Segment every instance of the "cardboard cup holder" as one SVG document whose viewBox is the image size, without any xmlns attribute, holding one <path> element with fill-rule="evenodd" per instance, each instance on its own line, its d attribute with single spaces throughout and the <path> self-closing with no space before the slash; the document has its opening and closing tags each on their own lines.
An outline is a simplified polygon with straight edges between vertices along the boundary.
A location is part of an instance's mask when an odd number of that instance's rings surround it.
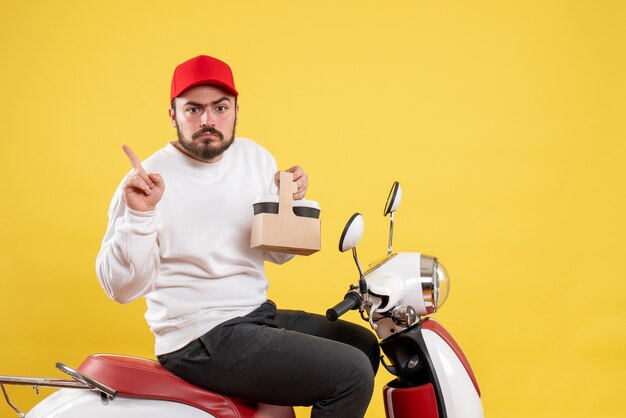
<svg viewBox="0 0 626 418">
<path fill-rule="evenodd" d="M 317 202 L 310 200 L 293 200 L 293 194 L 297 189 L 292 173 L 280 172 L 280 190 L 279 195 L 259 197 L 253 205 L 254 214 L 251 238 L 251 248 L 305 255 L 309 255 L 320 250 L 321 246 L 321 238 L 320 207 Z"/>
</svg>

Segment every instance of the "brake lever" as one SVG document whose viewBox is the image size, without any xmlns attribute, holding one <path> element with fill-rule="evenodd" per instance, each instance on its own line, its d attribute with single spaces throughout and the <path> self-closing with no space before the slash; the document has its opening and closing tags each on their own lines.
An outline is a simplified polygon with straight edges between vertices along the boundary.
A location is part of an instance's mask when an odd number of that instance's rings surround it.
<svg viewBox="0 0 626 418">
<path fill-rule="evenodd" d="M 373 313 L 381 306 L 383 300 L 379 300 L 371 306 L 369 314 L 369 322 L 372 329 L 376 330 L 378 325 L 374 323 Z"/>
</svg>

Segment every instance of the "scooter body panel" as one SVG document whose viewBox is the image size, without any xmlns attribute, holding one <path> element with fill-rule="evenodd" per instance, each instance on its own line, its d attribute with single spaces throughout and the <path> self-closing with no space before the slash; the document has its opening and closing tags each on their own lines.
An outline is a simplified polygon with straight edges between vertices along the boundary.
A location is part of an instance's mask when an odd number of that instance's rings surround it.
<svg viewBox="0 0 626 418">
<path fill-rule="evenodd" d="M 381 347 L 391 362 L 391 372 L 396 375 L 397 379 L 389 383 L 385 389 L 385 404 L 388 418 L 483 418 L 483 413 L 479 388 L 468 361 L 460 348 L 449 333 L 438 322 L 427 318 L 415 327 L 381 342 Z"/>
<path fill-rule="evenodd" d="M 167 401 L 141 399 L 118 396 L 104 404 L 99 394 L 87 390 L 61 389 L 39 402 L 30 412 L 26 414 L 26 418 L 154 418 L 220 418 L 194 407 L 180 403 Z"/>
<path fill-rule="evenodd" d="M 385 412 L 387 418 L 440 418 L 435 392 L 432 384 L 428 383 L 420 386 L 408 388 L 393 388 L 395 382 L 391 382 L 383 389 Z"/>
<path fill-rule="evenodd" d="M 427 329 L 422 329 L 422 335 L 427 348 L 431 363 L 434 368 L 445 406 L 447 418 L 483 418 L 483 409 L 479 394 L 462 361 L 446 341 L 434 331 Z"/>
</svg>

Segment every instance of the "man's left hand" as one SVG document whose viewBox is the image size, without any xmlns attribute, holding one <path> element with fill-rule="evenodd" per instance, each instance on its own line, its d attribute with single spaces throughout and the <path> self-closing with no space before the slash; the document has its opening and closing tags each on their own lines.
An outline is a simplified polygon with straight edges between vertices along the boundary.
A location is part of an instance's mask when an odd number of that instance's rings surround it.
<svg viewBox="0 0 626 418">
<path fill-rule="evenodd" d="M 297 191 L 293 195 L 294 200 L 303 199 L 305 195 L 308 188 L 308 175 L 304 171 L 302 167 L 298 166 L 295 166 L 283 171 L 289 172 L 293 174 L 293 180 L 297 186 Z M 280 188 L 280 172 L 276 172 L 274 180 L 276 185 Z"/>
</svg>

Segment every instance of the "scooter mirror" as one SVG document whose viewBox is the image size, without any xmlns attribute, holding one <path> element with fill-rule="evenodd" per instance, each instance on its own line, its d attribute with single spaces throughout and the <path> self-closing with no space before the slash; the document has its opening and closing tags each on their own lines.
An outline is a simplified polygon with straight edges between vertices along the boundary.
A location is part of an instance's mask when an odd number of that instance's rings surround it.
<svg viewBox="0 0 626 418">
<path fill-rule="evenodd" d="M 364 228 L 364 221 L 362 215 L 359 213 L 355 213 L 348 221 L 344 228 L 339 241 L 339 249 L 342 253 L 355 247 L 360 240 L 363 234 Z"/>
<path fill-rule="evenodd" d="M 384 216 L 394 212 L 398 207 L 401 201 L 402 197 L 402 191 L 399 182 L 395 181 L 393 184 L 387 199 L 384 210 Z"/>
</svg>

